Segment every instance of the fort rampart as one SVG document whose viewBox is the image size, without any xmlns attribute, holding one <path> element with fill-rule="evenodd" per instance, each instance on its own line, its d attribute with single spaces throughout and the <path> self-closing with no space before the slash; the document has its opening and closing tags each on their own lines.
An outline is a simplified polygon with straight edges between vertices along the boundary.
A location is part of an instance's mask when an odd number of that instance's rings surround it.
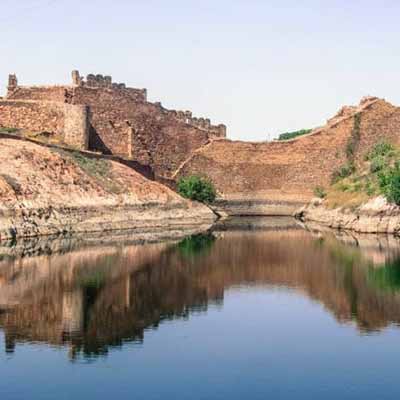
<svg viewBox="0 0 400 400">
<path fill-rule="evenodd" d="M 7 127 L 28 129 L 32 131 L 45 131 L 60 136 L 65 143 L 76 147 L 129 158 L 152 167 L 157 175 L 170 177 L 179 165 L 196 149 L 212 140 L 226 137 L 226 125 L 212 125 L 208 118 L 194 118 L 190 111 L 166 110 L 159 102 L 155 103 L 148 102 L 146 89 L 129 88 L 124 83 L 114 83 L 110 76 L 90 74 L 85 79 L 76 71 L 72 71 L 72 85 L 54 86 L 20 86 L 15 75 L 9 75 L 8 90 L 6 99 L 0 99 L 0 126 Z"/>
<path fill-rule="evenodd" d="M 87 106 L 68 104 L 50 101 L 30 100 L 0 100 L 0 126 L 22 129 L 32 132 L 43 132 L 50 133 L 58 137 L 61 143 L 65 143 L 75 148 L 84 149 L 88 148 L 89 133 L 88 110 Z"/>
</svg>

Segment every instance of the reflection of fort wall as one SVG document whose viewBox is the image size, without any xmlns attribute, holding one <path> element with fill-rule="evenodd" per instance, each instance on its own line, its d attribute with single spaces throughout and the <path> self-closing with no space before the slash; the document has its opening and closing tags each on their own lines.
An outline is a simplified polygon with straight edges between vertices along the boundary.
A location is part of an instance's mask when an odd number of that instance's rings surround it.
<svg viewBox="0 0 400 400">
<path fill-rule="evenodd" d="M 400 322 L 400 297 L 391 293 L 378 292 L 368 281 L 366 276 L 368 269 L 373 267 L 373 263 L 357 248 L 346 247 L 332 237 L 322 242 L 312 239 L 305 231 L 298 231 L 288 235 L 284 232 L 267 233 L 243 235 L 241 240 L 236 239 L 221 241 L 212 250 L 210 257 L 217 268 L 207 267 L 208 263 L 204 262 L 205 268 L 210 270 L 204 275 L 215 285 L 227 287 L 245 283 L 250 285 L 266 283 L 286 287 L 298 288 L 312 298 L 320 302 L 341 321 L 354 320 L 361 329 L 378 329 L 392 322 Z M 352 265 L 346 265 L 336 253 L 344 253 L 353 261 Z M 235 233 L 229 237 L 238 238 L 240 234 Z M 383 249 L 377 249 L 375 254 L 379 254 Z M 385 257 L 389 255 L 383 251 Z"/>
<path fill-rule="evenodd" d="M 0 306 L 14 305 L 19 302 L 23 302 L 25 295 L 29 297 L 32 291 L 43 291 L 48 286 L 58 290 L 65 290 L 74 286 L 76 281 L 95 270 L 101 269 L 107 272 L 109 278 L 120 275 L 121 271 L 132 270 L 144 264 L 154 262 L 160 254 L 169 244 L 159 243 L 145 246 L 140 245 L 125 247 L 106 246 L 99 248 L 92 248 L 72 251 L 64 254 L 52 255 L 45 255 L 28 258 L 19 258 L 9 261 L 0 262 L 0 288 Z"/>
<path fill-rule="evenodd" d="M 379 290 L 368 281 L 368 271 L 377 267 L 356 247 L 342 244 L 332 236 L 314 237 L 309 232 L 297 229 L 288 231 L 224 232 L 210 245 L 192 254 L 173 244 L 157 244 L 142 246 L 109 247 L 82 250 L 50 257 L 46 256 L 16 260 L 7 265 L 0 265 L 0 275 L 14 306 L 7 314 L 0 316 L 0 324 L 9 336 L 13 334 L 16 340 L 41 340 L 59 345 L 66 340 L 70 342 L 75 352 L 82 351 L 88 354 L 100 354 L 107 351 L 108 346 L 122 344 L 124 340 L 142 340 L 145 329 L 157 326 L 163 319 L 184 318 L 194 311 L 206 310 L 210 302 L 221 303 L 225 289 L 239 285 L 272 285 L 295 288 L 320 303 L 340 321 L 355 321 L 361 330 L 373 330 L 382 328 L 393 322 L 400 323 L 400 295 Z M 396 255 L 397 249 L 391 247 L 388 252 L 384 248 L 373 250 L 385 257 Z"/>
</svg>

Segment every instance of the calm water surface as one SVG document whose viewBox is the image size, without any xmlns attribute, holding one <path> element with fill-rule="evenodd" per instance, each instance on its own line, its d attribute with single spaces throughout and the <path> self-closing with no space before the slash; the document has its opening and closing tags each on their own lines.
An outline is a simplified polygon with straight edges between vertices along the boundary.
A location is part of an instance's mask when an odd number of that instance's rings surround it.
<svg viewBox="0 0 400 400">
<path fill-rule="evenodd" d="M 0 246 L 0 399 L 320 399 L 398 399 L 400 395 L 400 245 L 396 238 L 371 236 L 356 237 L 305 230 L 288 220 L 242 219 L 228 221 L 207 234 L 191 236 L 181 240 L 149 243 L 103 241 L 102 245 L 90 246 L 71 241 L 8 243 Z"/>
</svg>

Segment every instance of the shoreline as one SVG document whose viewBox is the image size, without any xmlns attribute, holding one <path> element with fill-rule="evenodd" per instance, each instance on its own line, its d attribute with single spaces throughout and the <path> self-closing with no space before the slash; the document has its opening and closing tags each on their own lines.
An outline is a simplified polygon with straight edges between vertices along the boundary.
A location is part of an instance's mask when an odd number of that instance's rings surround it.
<svg viewBox="0 0 400 400">
<path fill-rule="evenodd" d="M 324 202 L 319 199 L 314 199 L 307 205 L 296 211 L 294 215 L 295 218 L 305 223 L 313 223 L 333 229 L 351 231 L 358 233 L 375 234 L 385 234 L 400 235 L 400 207 L 389 203 L 381 196 L 371 199 L 371 200 L 352 210 L 351 209 L 337 208 L 330 209 L 324 206 Z"/>
<path fill-rule="evenodd" d="M 80 207 L 57 207 L 48 206 L 37 208 L 25 208 L 0 210 L 0 242 L 10 240 L 51 236 L 63 236 L 76 234 L 130 231 L 160 231 L 193 229 L 206 225 L 211 225 L 217 220 L 217 216 L 208 208 L 197 203 L 157 204 L 153 203 L 140 205 L 119 205 Z"/>
</svg>

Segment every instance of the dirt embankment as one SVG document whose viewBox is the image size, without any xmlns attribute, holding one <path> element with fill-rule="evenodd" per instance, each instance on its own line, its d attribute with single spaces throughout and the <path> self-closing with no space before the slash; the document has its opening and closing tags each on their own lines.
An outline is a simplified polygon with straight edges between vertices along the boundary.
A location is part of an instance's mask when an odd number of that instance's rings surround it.
<svg viewBox="0 0 400 400">
<path fill-rule="evenodd" d="M 79 153 L 66 153 L 27 142 L 16 141 L 11 139 L 0 139 L 0 239 L 75 232 L 102 231 L 120 229 L 136 229 L 161 227 L 167 229 L 190 225 L 211 224 L 215 219 L 215 215 L 205 206 L 185 200 L 166 187 L 156 182 L 150 181 L 130 168 L 109 160 L 87 158 Z"/>
</svg>

